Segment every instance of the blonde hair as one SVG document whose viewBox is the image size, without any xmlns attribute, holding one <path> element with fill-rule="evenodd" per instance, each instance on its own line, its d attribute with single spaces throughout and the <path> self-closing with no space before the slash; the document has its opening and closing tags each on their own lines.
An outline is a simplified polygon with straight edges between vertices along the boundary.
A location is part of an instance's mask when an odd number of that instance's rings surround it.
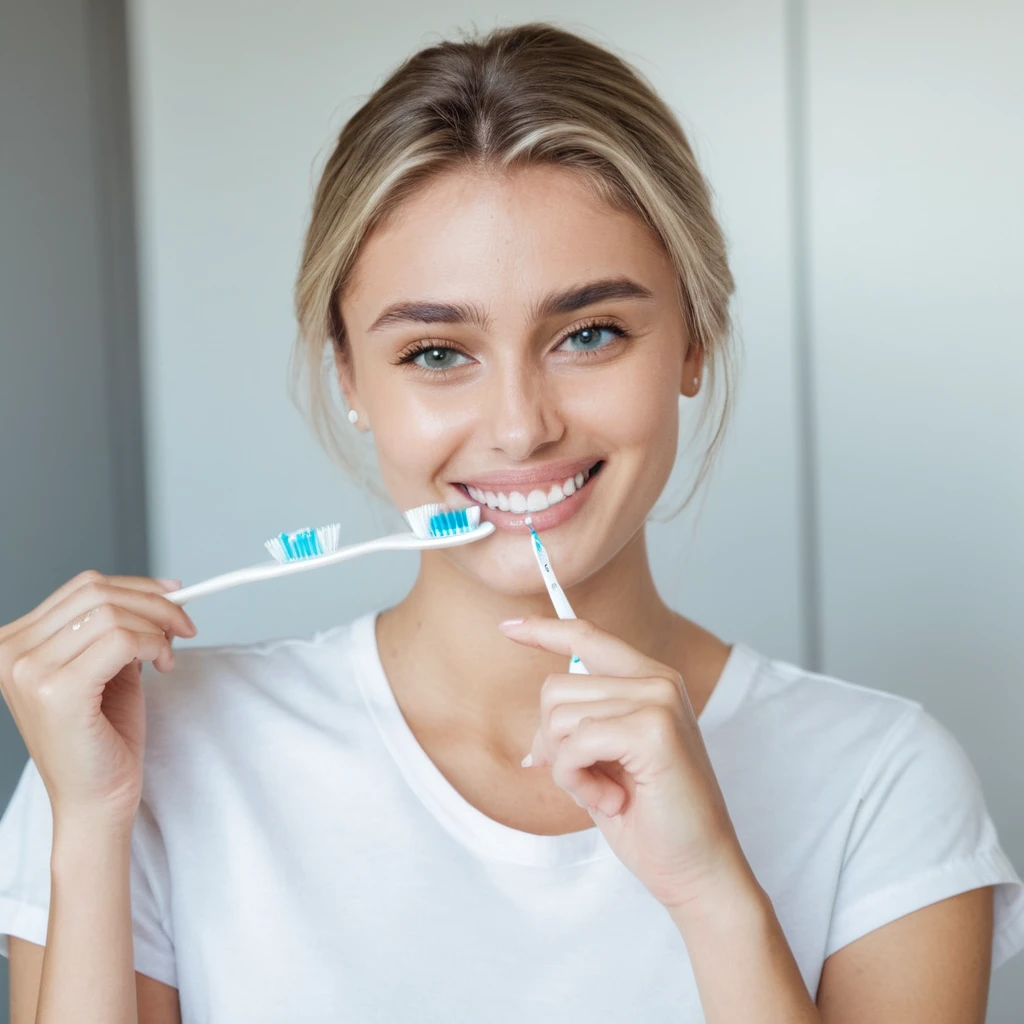
<svg viewBox="0 0 1024 1024">
<path fill-rule="evenodd" d="M 442 42 L 419 51 L 404 61 L 345 124 L 317 187 L 294 295 L 300 333 L 291 357 L 290 386 L 293 399 L 309 415 L 315 435 L 333 460 L 380 493 L 352 448 L 352 428 L 342 424 L 331 388 L 335 380 L 335 359 L 345 359 L 345 333 L 338 304 L 366 236 L 396 213 L 406 200 L 437 175 L 469 166 L 489 171 L 509 171 L 529 165 L 554 165 L 577 171 L 605 202 L 638 215 L 663 245 L 677 272 L 678 296 L 690 337 L 703 354 L 707 389 L 699 425 L 703 425 L 721 377 L 720 414 L 685 506 L 707 475 L 722 440 L 731 408 L 730 296 L 734 289 L 723 235 L 712 209 L 712 196 L 678 120 L 638 71 L 604 48 L 550 24 L 533 23 L 495 29 L 484 37 Z M 298 397 L 302 376 L 306 376 L 304 399 Z"/>
</svg>

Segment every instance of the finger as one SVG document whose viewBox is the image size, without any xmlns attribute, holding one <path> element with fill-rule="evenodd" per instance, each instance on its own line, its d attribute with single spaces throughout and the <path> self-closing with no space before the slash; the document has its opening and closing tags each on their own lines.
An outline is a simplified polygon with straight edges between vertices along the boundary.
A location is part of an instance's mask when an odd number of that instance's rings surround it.
<svg viewBox="0 0 1024 1024">
<path fill-rule="evenodd" d="M 150 633 L 169 643 L 167 633 L 154 623 L 118 606 L 107 604 L 66 625 L 36 647 L 22 654 L 21 661 L 29 663 L 32 672 L 41 677 L 53 673 L 78 656 L 100 636 L 112 629 L 120 627 L 132 630 L 137 633 Z"/>
<path fill-rule="evenodd" d="M 108 582 L 114 585 L 160 594 L 164 594 L 180 588 L 182 583 L 181 579 L 170 579 L 149 577 L 112 575 L 105 578 Z"/>
<path fill-rule="evenodd" d="M 59 706 L 75 707 L 82 695 L 100 690 L 128 664 L 135 659 L 142 661 L 156 661 L 167 646 L 166 638 L 153 633 L 139 634 L 119 628 L 102 635 L 52 677 L 52 691 Z"/>
<path fill-rule="evenodd" d="M 532 766 L 551 765 L 561 742 L 576 729 L 582 719 L 589 717 L 596 719 L 622 716 L 636 709 L 636 702 L 627 698 L 588 700 L 567 703 L 563 702 L 545 709 L 540 726 L 534 736 L 530 753 Z"/>
<path fill-rule="evenodd" d="M 638 651 L 619 638 L 586 620 L 574 619 L 563 620 L 538 616 L 532 616 L 519 621 L 513 620 L 498 624 L 503 632 L 511 639 L 524 645 L 542 648 L 565 656 L 578 655 L 590 673 L 617 676 L 646 676 L 671 674 L 672 670 Z"/>
<path fill-rule="evenodd" d="M 40 603 L 13 624 L 23 628 L 37 621 L 43 617 L 72 593 L 87 583 L 104 579 L 103 575 L 96 570 L 85 570 L 66 582 L 50 594 Z"/>
<path fill-rule="evenodd" d="M 596 767 L 602 763 L 619 763 L 628 771 L 628 765 L 635 757 L 635 746 L 639 730 L 635 728 L 635 712 L 621 716 L 600 719 L 584 718 L 559 746 L 551 768 L 554 781 L 586 806 L 595 808 L 612 818 L 626 808 L 628 793 L 624 786 Z"/>
<path fill-rule="evenodd" d="M 180 581 L 167 581 L 141 576 L 106 576 L 93 568 L 77 574 L 50 594 L 33 609 L 16 621 L 22 626 L 26 626 L 41 619 L 54 608 L 62 603 L 69 595 L 90 583 L 106 581 L 119 586 L 152 590 L 158 593 L 163 593 L 172 588 L 164 584 L 176 583 L 180 585 Z"/>
<path fill-rule="evenodd" d="M 556 783 L 570 795 L 578 805 L 591 811 L 599 811 L 609 817 L 615 817 L 625 809 L 629 801 L 629 797 L 623 786 L 601 771 L 591 768 L 581 769 L 561 768 L 553 769 L 553 774 L 558 771 Z"/>
<path fill-rule="evenodd" d="M 674 709 L 680 705 L 681 690 L 677 682 L 661 676 L 651 678 L 592 676 L 582 676 L 569 673 L 549 675 L 542 686 L 540 696 L 540 721 L 524 766 L 538 766 L 551 763 L 552 745 L 562 738 L 557 729 L 552 729 L 551 720 L 557 709 L 569 728 L 591 711 L 580 709 L 584 706 L 595 711 L 595 717 L 607 717 L 608 713 L 597 715 L 595 710 L 604 702 L 616 702 L 614 714 L 624 714 L 643 706 L 661 706 Z M 576 705 L 578 710 L 571 710 L 571 705 Z"/>
<path fill-rule="evenodd" d="M 92 610 L 109 604 L 119 607 L 149 621 L 163 631 L 185 637 L 194 637 L 197 631 L 194 623 L 185 611 L 152 589 L 116 586 L 105 580 L 88 583 L 69 594 L 63 601 L 26 629 L 19 645 L 23 651 L 38 646 L 46 639 Z"/>
<path fill-rule="evenodd" d="M 661 676 L 652 677 L 581 675 L 569 673 L 552 673 L 545 679 L 540 692 L 541 719 L 559 704 L 589 702 L 617 699 L 628 700 L 638 705 L 655 704 L 674 707 L 678 705 L 681 690 L 673 681 Z"/>
</svg>

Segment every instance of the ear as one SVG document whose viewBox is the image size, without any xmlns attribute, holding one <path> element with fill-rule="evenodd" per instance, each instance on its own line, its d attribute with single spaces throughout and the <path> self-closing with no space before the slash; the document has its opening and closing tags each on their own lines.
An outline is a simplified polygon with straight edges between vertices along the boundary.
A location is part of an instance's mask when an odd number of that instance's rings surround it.
<svg viewBox="0 0 1024 1024">
<path fill-rule="evenodd" d="M 704 371 L 704 353 L 700 345 L 692 341 L 688 343 L 682 370 L 682 378 L 680 384 L 680 393 L 684 396 L 690 398 L 695 397 L 700 390 Z"/>
<path fill-rule="evenodd" d="M 333 357 L 336 377 L 348 408 L 356 410 L 359 414 L 361 423 L 365 418 L 365 412 L 359 403 L 350 356 L 343 351 L 339 351 L 339 347 L 332 340 Z"/>
</svg>

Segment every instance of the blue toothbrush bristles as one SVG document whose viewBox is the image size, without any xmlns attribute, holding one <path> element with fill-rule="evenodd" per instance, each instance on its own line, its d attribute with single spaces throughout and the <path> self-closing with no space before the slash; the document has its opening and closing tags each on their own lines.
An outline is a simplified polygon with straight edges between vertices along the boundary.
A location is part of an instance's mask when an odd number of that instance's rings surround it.
<svg viewBox="0 0 1024 1024">
<path fill-rule="evenodd" d="M 469 532 L 479 527 L 480 517 L 480 506 L 471 506 L 460 509 L 450 509 L 439 503 L 430 503 L 404 512 L 404 516 L 415 534 L 420 538 L 449 537 Z"/>
<path fill-rule="evenodd" d="M 537 532 L 533 526 L 531 516 L 526 516 L 524 522 L 529 527 L 535 550 L 546 557 L 546 550 L 544 549 Z"/>
<path fill-rule="evenodd" d="M 466 509 L 441 511 L 430 518 L 429 529 L 432 536 L 444 537 L 468 531 L 473 528 L 469 523 L 469 515 Z"/>
<path fill-rule="evenodd" d="M 317 528 L 308 528 L 288 533 L 283 533 L 265 542 L 265 547 L 276 561 L 284 563 L 331 553 L 337 550 L 340 542 L 340 524 L 336 523 Z"/>
</svg>

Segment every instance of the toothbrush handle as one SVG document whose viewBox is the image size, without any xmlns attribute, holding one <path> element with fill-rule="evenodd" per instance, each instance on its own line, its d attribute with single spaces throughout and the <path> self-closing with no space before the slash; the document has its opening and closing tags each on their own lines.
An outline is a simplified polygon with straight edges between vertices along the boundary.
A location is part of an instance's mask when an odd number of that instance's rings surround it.
<svg viewBox="0 0 1024 1024">
<path fill-rule="evenodd" d="M 568 600 L 554 576 L 553 572 L 546 572 L 542 565 L 542 573 L 554 608 L 559 619 L 566 620 L 577 618 Z M 590 674 L 577 654 L 572 654 L 568 669 L 569 674 Z"/>
<path fill-rule="evenodd" d="M 449 537 L 421 538 L 412 533 L 396 534 L 348 546 L 328 554 L 281 563 L 272 561 L 228 572 L 164 595 L 171 602 L 180 606 L 191 600 L 244 584 L 311 570 L 355 558 L 365 554 L 388 550 L 420 550 L 449 547 L 473 541 L 494 532 L 493 523 L 483 523 L 473 531 Z"/>
<path fill-rule="evenodd" d="M 558 582 L 550 565 L 546 550 L 536 532 L 531 528 L 534 555 L 553 606 L 560 620 L 575 619 L 576 616 L 565 594 Z M 590 674 L 577 655 L 573 654 L 568 669 L 569 674 Z"/>
<path fill-rule="evenodd" d="M 553 572 L 550 577 L 545 574 L 545 581 L 557 615 L 561 620 L 573 619 L 577 618 L 559 584 L 553 578 Z M 568 670 L 569 674 L 590 674 L 577 654 L 573 654 L 570 660 Z"/>
</svg>

